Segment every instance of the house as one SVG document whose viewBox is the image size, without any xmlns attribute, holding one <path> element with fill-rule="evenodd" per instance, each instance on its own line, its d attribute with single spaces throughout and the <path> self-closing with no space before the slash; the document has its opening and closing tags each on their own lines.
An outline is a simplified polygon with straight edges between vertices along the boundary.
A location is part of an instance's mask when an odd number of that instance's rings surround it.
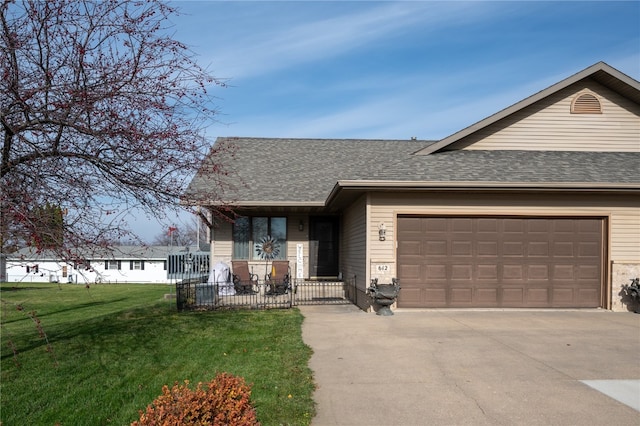
<svg viewBox="0 0 640 426">
<path fill-rule="evenodd" d="M 402 287 L 396 305 L 400 308 L 599 308 L 626 311 L 623 287 L 640 274 L 640 83 L 602 61 L 442 140 L 375 140 L 218 138 L 211 154 L 186 191 L 185 201 L 205 208 L 219 205 L 203 198 L 209 188 L 221 188 L 221 203 L 234 207 L 238 220 L 217 223 L 211 237 L 211 261 L 248 260 L 256 274 L 265 275 L 264 247 L 275 247 L 271 259 L 288 259 L 296 279 L 328 279 L 354 277 L 358 291 L 364 294 L 373 277 L 386 284 L 397 276 Z M 222 183 L 205 172 L 214 163 L 228 174 Z"/>
<path fill-rule="evenodd" d="M 87 260 L 82 264 L 61 260 L 59 255 L 52 251 L 45 251 L 38 253 L 30 248 L 25 248 L 9 255 L 7 259 L 7 282 L 52 282 L 75 283 L 172 283 L 177 278 L 182 278 L 169 273 L 172 268 L 167 263 L 184 251 L 184 247 L 158 246 L 116 246 L 109 249 L 89 251 L 82 256 Z M 208 257 L 206 260 L 208 269 Z"/>
</svg>

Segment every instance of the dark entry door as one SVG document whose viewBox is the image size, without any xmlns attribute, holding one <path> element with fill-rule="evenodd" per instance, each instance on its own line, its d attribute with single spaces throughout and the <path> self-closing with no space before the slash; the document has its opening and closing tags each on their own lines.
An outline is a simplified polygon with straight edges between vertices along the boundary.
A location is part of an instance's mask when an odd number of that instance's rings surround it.
<svg viewBox="0 0 640 426">
<path fill-rule="evenodd" d="M 309 258 L 310 276 L 313 278 L 337 278 L 339 269 L 339 255 L 338 251 L 339 245 L 339 225 L 338 218 L 334 217 L 312 217 L 310 220 L 310 241 Z"/>
</svg>

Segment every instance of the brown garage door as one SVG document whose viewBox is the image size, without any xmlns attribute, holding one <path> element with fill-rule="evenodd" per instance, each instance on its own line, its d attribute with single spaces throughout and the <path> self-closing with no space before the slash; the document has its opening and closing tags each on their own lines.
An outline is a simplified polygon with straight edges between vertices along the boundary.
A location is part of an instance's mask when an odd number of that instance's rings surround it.
<svg viewBox="0 0 640 426">
<path fill-rule="evenodd" d="M 603 291 L 603 232 L 604 220 L 600 218 L 531 218 L 509 217 L 422 217 L 400 216 L 398 220 L 398 275 L 402 288 L 398 300 L 398 307 L 601 307 Z"/>
</svg>

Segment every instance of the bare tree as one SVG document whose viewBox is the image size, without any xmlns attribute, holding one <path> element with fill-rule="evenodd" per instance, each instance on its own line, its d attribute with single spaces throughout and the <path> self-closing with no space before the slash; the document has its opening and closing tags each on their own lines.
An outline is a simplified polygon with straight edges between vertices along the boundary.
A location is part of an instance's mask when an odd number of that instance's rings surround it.
<svg viewBox="0 0 640 426">
<path fill-rule="evenodd" d="M 198 65 L 188 47 L 172 38 L 168 19 L 176 10 L 160 1 L 43 0 L 0 0 L 0 122 L 3 138 L 0 166 L 0 253 L 24 243 L 41 249 L 57 241 L 55 248 L 62 254 L 70 254 L 74 249 L 132 237 L 124 212 L 134 207 L 150 215 L 162 214 L 168 205 L 177 207 L 179 196 L 211 147 L 202 136 L 202 129 L 217 120 L 214 98 L 206 89 L 225 85 Z M 217 200 L 214 187 L 202 196 L 208 200 Z M 209 164 L 211 174 L 224 174 L 217 165 Z M 58 212 L 62 215 L 45 215 L 43 211 Z"/>
<path fill-rule="evenodd" d="M 181 225 L 170 226 L 167 231 L 159 234 L 153 239 L 153 244 L 158 245 L 187 246 L 199 245 L 200 241 L 203 237 L 201 234 L 203 231 L 200 220 L 197 224 L 193 223 L 189 223 Z M 200 226 L 200 230 L 198 230 L 198 226 Z"/>
</svg>

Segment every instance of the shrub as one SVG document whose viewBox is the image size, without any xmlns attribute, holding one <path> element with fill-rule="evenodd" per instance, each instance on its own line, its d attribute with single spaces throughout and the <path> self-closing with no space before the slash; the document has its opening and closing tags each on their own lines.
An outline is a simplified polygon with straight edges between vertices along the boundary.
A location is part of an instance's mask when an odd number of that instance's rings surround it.
<svg viewBox="0 0 640 426">
<path fill-rule="evenodd" d="M 185 380 L 184 385 L 180 385 L 176 382 L 170 390 L 167 385 L 163 386 L 162 393 L 145 411 L 140 411 L 140 420 L 132 423 L 132 426 L 213 425 L 225 425 L 252 426 L 259 425 L 255 411 L 250 401 L 251 390 L 250 386 L 245 384 L 244 379 L 225 373 L 220 373 L 204 387 L 201 381 L 194 390 L 189 388 L 189 381 Z"/>
</svg>

